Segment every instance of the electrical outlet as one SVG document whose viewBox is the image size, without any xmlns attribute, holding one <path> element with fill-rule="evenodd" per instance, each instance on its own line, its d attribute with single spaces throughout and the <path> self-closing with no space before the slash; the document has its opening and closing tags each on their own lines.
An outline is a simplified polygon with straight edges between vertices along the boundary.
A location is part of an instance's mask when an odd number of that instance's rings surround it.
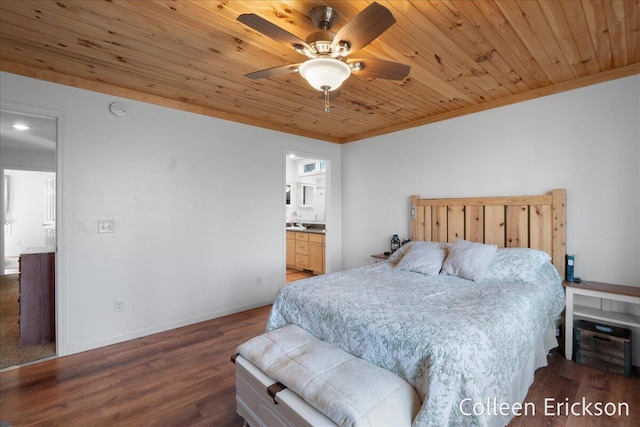
<svg viewBox="0 0 640 427">
<path fill-rule="evenodd" d="M 256 279 L 256 287 L 258 287 L 262 286 L 262 278 L 261 276 L 257 276 Z"/>
<path fill-rule="evenodd" d="M 111 219 L 109 220 L 98 220 L 98 233 L 114 233 L 115 231 L 115 220 Z"/>
<path fill-rule="evenodd" d="M 117 299 L 115 300 L 114 301 L 114 312 L 124 312 L 125 308 L 124 300 L 122 299 Z"/>
</svg>

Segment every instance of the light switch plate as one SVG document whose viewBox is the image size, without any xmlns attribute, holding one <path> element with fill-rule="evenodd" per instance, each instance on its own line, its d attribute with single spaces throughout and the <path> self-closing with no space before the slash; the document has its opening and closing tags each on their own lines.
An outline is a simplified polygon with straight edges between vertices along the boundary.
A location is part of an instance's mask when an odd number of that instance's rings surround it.
<svg viewBox="0 0 640 427">
<path fill-rule="evenodd" d="M 115 220 L 111 219 L 107 219 L 109 220 L 98 220 L 98 233 L 114 233 L 115 231 Z"/>
</svg>

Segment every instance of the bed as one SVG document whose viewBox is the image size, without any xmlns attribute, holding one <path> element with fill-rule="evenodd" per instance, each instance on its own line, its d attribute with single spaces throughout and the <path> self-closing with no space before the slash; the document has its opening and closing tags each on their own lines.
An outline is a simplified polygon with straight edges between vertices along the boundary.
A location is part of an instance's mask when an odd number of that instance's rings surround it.
<svg viewBox="0 0 640 427">
<path fill-rule="evenodd" d="M 424 199 L 412 195 L 410 209 L 412 242 L 399 250 L 387 261 L 295 282 L 279 291 L 266 330 L 277 331 L 288 325 L 296 325 L 326 343 L 402 378 L 415 389 L 422 405 L 413 422 L 414 427 L 452 425 L 505 425 L 514 416 L 522 412 L 520 405 L 526 395 L 536 369 L 546 365 L 547 352 L 557 345 L 554 324 L 564 307 L 564 295 L 560 280 L 564 270 L 565 244 L 565 190 L 553 190 L 550 194 L 539 196 L 446 199 Z M 271 372 L 267 380 L 287 384 L 287 372 Z M 239 411 L 247 419 L 247 399 L 238 393 Z M 261 366 L 261 349 L 257 349 L 251 360 L 258 368 L 267 371 L 267 366 Z M 271 424 L 251 418 L 252 423 Z"/>
</svg>

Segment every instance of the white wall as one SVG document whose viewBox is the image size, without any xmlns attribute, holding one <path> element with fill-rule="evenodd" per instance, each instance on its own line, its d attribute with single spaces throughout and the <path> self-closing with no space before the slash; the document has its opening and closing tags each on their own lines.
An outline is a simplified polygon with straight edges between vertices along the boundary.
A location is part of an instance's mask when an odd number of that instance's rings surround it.
<svg viewBox="0 0 640 427">
<path fill-rule="evenodd" d="M 576 255 L 576 275 L 586 279 L 640 286 L 640 76 L 637 75 L 542 98 L 345 145 L 343 149 L 343 266 L 348 268 L 371 262 L 369 255 L 387 250 L 392 234 L 397 233 L 402 238 L 409 236 L 409 196 L 413 194 L 430 197 L 487 196 L 541 194 L 556 188 L 567 188 L 567 251 Z"/>
<path fill-rule="evenodd" d="M 61 201 L 58 234 L 58 297 L 63 313 L 58 316 L 65 347 L 59 349 L 60 354 L 72 353 L 269 303 L 284 283 L 285 253 L 284 211 L 285 151 L 295 151 L 313 154 L 332 161 L 330 210 L 328 219 L 328 267 L 333 270 L 341 269 L 341 146 L 289 135 L 69 87 L 2 73 L 0 79 L 2 101 L 58 110 L 64 112 L 63 137 L 59 144 L 60 151 L 58 186 Z M 114 219 L 116 233 L 97 234 L 97 219 Z M 125 117 L 117 118 L 109 113 L 108 106 L 113 101 L 123 102 L 128 110 Z M 113 313 L 114 299 L 125 299 L 125 313 Z M 257 276 L 262 278 L 262 286 L 256 287 Z"/>
</svg>

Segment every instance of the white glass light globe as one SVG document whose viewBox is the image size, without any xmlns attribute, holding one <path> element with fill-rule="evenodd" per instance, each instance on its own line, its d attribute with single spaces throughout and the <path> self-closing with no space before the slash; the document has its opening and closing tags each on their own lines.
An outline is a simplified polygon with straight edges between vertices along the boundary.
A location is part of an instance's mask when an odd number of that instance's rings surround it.
<svg viewBox="0 0 640 427">
<path fill-rule="evenodd" d="M 328 87 L 331 92 L 340 87 L 343 82 L 350 76 L 351 68 L 345 63 L 339 60 L 331 58 L 316 58 L 305 61 L 299 68 L 299 72 L 312 87 L 323 92 L 324 87 Z"/>
</svg>

